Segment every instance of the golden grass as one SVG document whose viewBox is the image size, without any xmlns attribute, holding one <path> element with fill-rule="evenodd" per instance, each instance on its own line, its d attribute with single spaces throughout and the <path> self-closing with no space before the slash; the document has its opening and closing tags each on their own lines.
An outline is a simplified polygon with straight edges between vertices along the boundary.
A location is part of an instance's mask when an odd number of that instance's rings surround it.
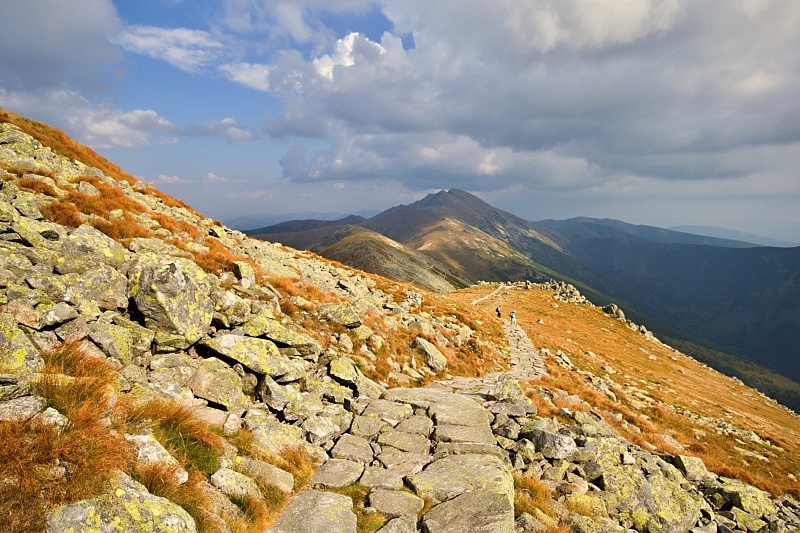
<svg viewBox="0 0 800 533">
<path fill-rule="evenodd" d="M 58 197 L 59 194 L 55 187 L 44 181 L 30 178 L 21 178 L 16 180 L 16 184 L 22 189 L 52 197 Z"/>
<path fill-rule="evenodd" d="M 131 459 L 130 449 L 119 432 L 113 431 L 109 417 L 113 391 L 110 386 L 116 378 L 115 372 L 104 360 L 88 357 L 79 341 L 70 341 L 42 354 L 45 364 L 34 387 L 35 393 L 46 398 L 50 405 L 69 418 L 69 424 L 60 432 L 54 427 L 34 421 L 0 422 L 0 462 L 3 466 L 3 481 L 0 485 L 0 515 L 8 531 L 42 531 L 46 514 L 52 508 L 96 495 L 105 490 L 111 477 L 116 470 L 125 468 Z"/>
<path fill-rule="evenodd" d="M 606 416 L 606 421 L 631 442 L 646 448 L 654 447 L 662 451 L 699 456 L 710 471 L 742 480 L 778 496 L 785 493 L 800 497 L 800 482 L 788 475 L 797 469 L 797 457 L 800 452 L 800 418 L 778 404 L 765 400 L 751 389 L 732 379 L 665 345 L 652 341 L 595 307 L 555 301 L 551 292 L 537 287 L 530 290 L 507 290 L 474 306 L 484 314 L 483 323 L 494 321 L 493 310 L 500 303 L 504 309 L 516 308 L 519 322 L 535 346 L 565 353 L 578 368 L 614 380 L 612 390 L 617 397 L 616 401 L 599 391 L 582 376 L 545 360 L 551 375 L 529 385 L 563 389 L 584 399 L 593 411 L 620 414 L 627 425 Z M 773 444 L 764 444 L 723 434 L 714 427 L 700 424 L 681 413 L 689 412 L 751 431 Z M 468 288 L 449 295 L 452 299 L 468 304 L 494 290 L 496 284 Z M 557 409 L 530 393 L 543 416 L 555 416 Z M 636 403 L 635 390 L 643 391 L 652 401 L 644 408 Z M 681 452 L 668 444 L 663 435 L 669 435 L 683 445 L 685 450 Z M 762 455 L 766 461 L 744 455 L 741 450 Z M 614 373 L 610 374 L 603 368 L 611 367 Z"/>
</svg>

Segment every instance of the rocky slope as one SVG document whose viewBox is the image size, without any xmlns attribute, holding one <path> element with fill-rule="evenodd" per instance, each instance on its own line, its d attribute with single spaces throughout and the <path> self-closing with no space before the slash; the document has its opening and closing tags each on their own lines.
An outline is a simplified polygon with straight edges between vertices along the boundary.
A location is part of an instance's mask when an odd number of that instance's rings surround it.
<svg viewBox="0 0 800 533">
<path fill-rule="evenodd" d="M 254 240 L 207 219 L 144 184 L 63 156 L 7 122 L 0 124 L 0 394 L 0 510 L 10 531 L 263 531 L 282 532 L 429 531 L 789 531 L 800 528 L 800 506 L 791 496 L 774 497 L 742 482 L 710 473 L 696 456 L 666 453 L 630 443 L 591 405 L 544 417 L 536 405 L 552 405 L 570 392 L 535 385 L 547 365 L 572 365 L 564 354 L 535 349 L 522 328 L 506 324 L 506 337 L 470 306 L 431 297 L 279 245 Z M 558 284 L 550 286 L 560 298 L 581 296 Z M 314 475 L 302 469 L 310 461 Z"/>
</svg>

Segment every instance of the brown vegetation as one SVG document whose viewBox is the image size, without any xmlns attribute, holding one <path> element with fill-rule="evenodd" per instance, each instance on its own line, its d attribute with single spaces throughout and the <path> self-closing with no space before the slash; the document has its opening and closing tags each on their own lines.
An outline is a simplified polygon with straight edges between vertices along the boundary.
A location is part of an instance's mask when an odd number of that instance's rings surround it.
<svg viewBox="0 0 800 533">
<path fill-rule="evenodd" d="M 612 381 L 615 399 L 599 391 L 585 376 L 555 364 L 555 359 L 545 360 L 551 375 L 529 385 L 531 394 L 543 416 L 558 416 L 558 407 L 582 409 L 574 405 L 544 402 L 536 392 L 536 387 L 559 389 L 578 396 L 628 440 L 645 448 L 699 456 L 711 471 L 750 483 L 777 496 L 786 493 L 800 496 L 796 458 L 800 452 L 800 418 L 775 402 L 769 401 L 744 385 L 663 344 L 652 340 L 592 306 L 554 301 L 552 293 L 540 288 L 529 290 L 509 290 L 477 304 L 484 314 L 483 324 L 498 320 L 490 314 L 500 302 L 504 308 L 516 308 L 519 321 L 536 347 L 566 354 L 577 368 Z M 451 294 L 452 298 L 468 303 L 491 292 L 496 286 L 477 286 Z M 762 442 L 724 432 L 727 423 L 758 435 Z M 716 422 L 700 423 L 686 414 Z M 673 439 L 683 446 L 683 452 L 671 445 Z"/>
</svg>

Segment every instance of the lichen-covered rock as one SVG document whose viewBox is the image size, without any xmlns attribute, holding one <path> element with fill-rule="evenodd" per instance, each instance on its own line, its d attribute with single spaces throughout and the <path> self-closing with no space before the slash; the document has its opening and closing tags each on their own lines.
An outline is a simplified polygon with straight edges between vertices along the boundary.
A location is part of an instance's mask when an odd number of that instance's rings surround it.
<svg viewBox="0 0 800 533">
<path fill-rule="evenodd" d="M 424 508 L 424 500 L 408 492 L 396 490 L 376 489 L 369 494 L 369 505 L 376 510 L 391 518 L 403 516 L 415 517 Z"/>
<path fill-rule="evenodd" d="M 423 355 L 425 363 L 435 372 L 441 372 L 447 367 L 447 360 L 443 354 L 432 343 L 421 337 L 416 337 L 414 341 L 413 346 L 421 351 Z"/>
<path fill-rule="evenodd" d="M 205 335 L 213 317 L 214 305 L 208 296 L 209 290 L 208 276 L 193 262 L 183 258 L 165 257 L 147 252 L 139 255 L 131 267 L 129 275 L 129 289 L 139 311 L 144 316 L 146 325 L 183 337 L 186 348 Z"/>
<path fill-rule="evenodd" d="M 166 499 L 152 495 L 140 484 L 120 471 L 114 480 L 110 489 L 102 495 L 56 509 L 48 514 L 46 522 L 46 533 L 74 533 L 85 531 L 96 531 L 106 533 L 126 533 L 134 531 L 144 533 L 196 533 L 195 522 L 184 509 Z"/>
<path fill-rule="evenodd" d="M 547 459 L 564 459 L 570 456 L 577 448 L 575 441 L 569 436 L 551 432 L 546 430 L 534 427 L 523 426 L 520 431 L 520 436 L 533 442 L 536 446 L 536 450 L 541 452 Z"/>
<path fill-rule="evenodd" d="M 364 470 L 364 465 L 347 459 L 329 459 L 316 471 L 310 480 L 310 485 L 320 488 L 332 488 L 348 486 L 356 482 L 360 477 Z"/>
<path fill-rule="evenodd" d="M 480 490 L 502 494 L 509 504 L 513 506 L 514 496 L 514 482 L 508 467 L 499 459 L 495 456 L 482 454 L 468 454 L 447 456 L 430 464 L 421 472 L 407 477 L 408 482 L 418 496 L 424 498 L 429 497 L 438 502 L 446 501 L 466 492 Z"/>
<path fill-rule="evenodd" d="M 182 484 L 188 481 L 189 474 L 180 464 L 163 446 L 153 435 L 148 433 L 139 435 L 124 434 L 124 439 L 128 442 L 134 445 L 137 451 L 137 461 L 148 465 L 159 464 L 169 467 L 173 475 L 174 483 Z"/>
<path fill-rule="evenodd" d="M 301 355 L 309 357 L 318 355 L 321 351 L 321 346 L 319 342 L 308 335 L 294 331 L 275 320 L 271 313 L 262 312 L 257 315 L 246 322 L 239 328 L 245 335 L 252 337 L 263 337 L 283 346 L 295 348 Z"/>
<path fill-rule="evenodd" d="M 55 265 L 57 271 L 62 274 L 71 272 L 78 273 L 86 272 L 94 268 L 99 264 L 105 264 L 115 268 L 119 268 L 126 259 L 126 251 L 121 245 L 98 230 L 87 224 L 83 224 L 73 231 L 61 244 L 61 253 Z"/>
<path fill-rule="evenodd" d="M 724 477 L 720 479 L 720 486 L 718 490 L 730 504 L 758 518 L 763 517 L 777 513 L 777 509 L 767 493 L 749 485 L 747 485 L 738 480 Z"/>
<path fill-rule="evenodd" d="M 0 367 L 18 373 L 23 374 L 38 370 L 44 363 L 38 351 L 34 345 L 21 329 L 17 327 L 16 321 L 12 314 L 0 312 Z"/>
<path fill-rule="evenodd" d="M 588 440 L 584 449 L 590 459 L 598 465 L 597 470 L 603 473 L 594 482 L 604 489 L 599 496 L 605 501 L 609 514 L 617 516 L 622 526 L 635 528 L 640 531 L 688 531 L 700 518 L 702 509 L 710 509 L 703 499 L 682 489 L 679 482 L 683 478 L 677 469 L 663 462 L 662 467 L 671 469 L 668 476 L 660 472 L 646 477 L 635 461 L 623 461 L 624 456 L 629 453 L 622 440 L 614 438 L 597 438 Z M 659 468 L 659 463 L 655 460 L 652 467 Z"/>
<path fill-rule="evenodd" d="M 236 469 L 242 472 L 253 479 L 257 479 L 267 484 L 275 486 L 284 492 L 291 493 L 294 485 L 294 478 L 292 474 L 278 467 L 268 463 L 247 457 L 237 456 L 235 460 Z"/>
<path fill-rule="evenodd" d="M 224 356 L 235 360 L 257 373 L 277 377 L 283 376 L 294 369 L 289 359 L 280 353 L 274 343 L 268 340 L 230 334 L 226 334 L 202 341 L 200 344 L 207 347 Z"/>
<path fill-rule="evenodd" d="M 357 529 L 357 518 L 352 509 L 353 503 L 349 497 L 330 492 L 317 490 L 308 490 L 300 493 L 291 500 L 275 525 L 264 533 L 306 533 L 315 532 L 338 533 L 355 533 Z"/>
<path fill-rule="evenodd" d="M 355 384 L 358 377 L 358 372 L 353 362 L 348 359 L 342 358 L 336 358 L 330 361 L 328 373 L 332 377 L 346 384 Z"/>
<path fill-rule="evenodd" d="M 248 476 L 227 468 L 219 468 L 210 478 L 211 484 L 229 497 L 240 498 L 247 496 L 255 499 L 259 499 L 263 497 L 260 489 L 255 481 Z"/>
<path fill-rule="evenodd" d="M 211 402 L 225 406 L 230 411 L 237 413 L 243 413 L 249 401 L 242 392 L 242 381 L 240 376 L 230 367 L 218 359 L 212 357 L 204 360 L 198 367 L 188 384 L 194 394 Z"/>
<path fill-rule="evenodd" d="M 329 303 L 323 304 L 318 307 L 318 312 L 323 318 L 342 325 L 348 328 L 357 328 L 362 323 L 358 314 L 349 302 L 342 302 L 338 303 Z"/>
<path fill-rule="evenodd" d="M 427 533 L 458 533 L 462 532 L 511 533 L 515 531 L 513 503 L 499 493 L 487 490 L 477 490 L 464 493 L 450 500 L 435 506 L 422 517 L 422 530 Z"/>
<path fill-rule="evenodd" d="M 0 421 L 19 421 L 23 422 L 29 420 L 46 409 L 47 405 L 47 399 L 37 396 L 22 396 L 22 397 L 11 399 L 0 403 Z"/>
</svg>

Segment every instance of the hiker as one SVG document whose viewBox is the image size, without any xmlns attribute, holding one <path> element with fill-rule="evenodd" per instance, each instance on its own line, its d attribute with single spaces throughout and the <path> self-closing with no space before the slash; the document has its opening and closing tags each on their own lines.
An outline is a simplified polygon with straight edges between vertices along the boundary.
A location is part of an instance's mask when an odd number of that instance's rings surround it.
<svg viewBox="0 0 800 533">
<path fill-rule="evenodd" d="M 516 324 L 516 312 L 515 310 L 510 313 L 511 324 L 514 325 Z"/>
<path fill-rule="evenodd" d="M 501 307 L 499 306 L 497 306 L 496 311 L 497 317 L 500 318 L 502 317 L 501 311 Z"/>
</svg>

